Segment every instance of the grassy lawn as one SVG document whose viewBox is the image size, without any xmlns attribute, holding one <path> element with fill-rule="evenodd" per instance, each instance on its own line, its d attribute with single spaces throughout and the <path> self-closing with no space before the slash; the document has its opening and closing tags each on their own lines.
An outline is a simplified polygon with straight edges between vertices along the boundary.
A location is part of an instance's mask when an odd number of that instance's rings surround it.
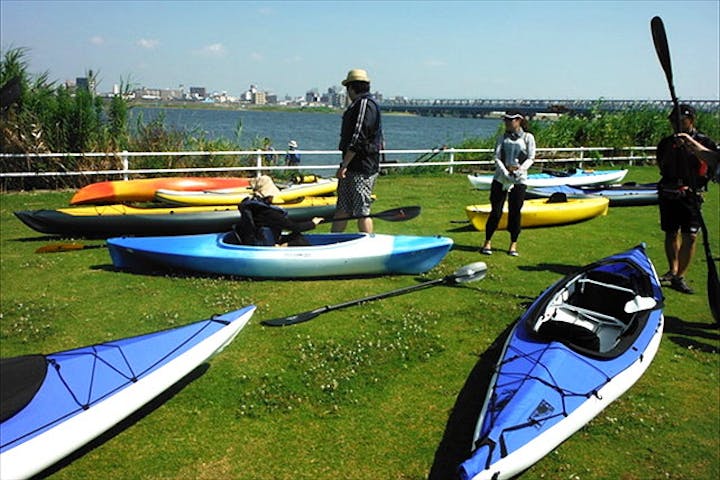
<svg viewBox="0 0 720 480">
<path fill-rule="evenodd" d="M 0 195 L 0 342 L 2 357 L 41 352 L 48 353 L 183 324 L 253 303 L 259 307 L 253 319 L 235 341 L 194 379 L 51 475 L 58 479 L 124 478 L 129 479 L 394 479 L 451 478 L 455 466 L 469 455 L 470 438 L 482 399 L 481 394 L 495 342 L 543 289 L 572 269 L 644 242 L 659 274 L 667 271 L 656 207 L 614 207 L 607 216 L 569 226 L 523 230 L 519 245 L 521 256 L 515 259 L 499 252 L 488 258 L 477 253 L 484 236 L 465 224 L 464 205 L 487 202 L 487 193 L 472 191 L 464 175 L 389 175 L 378 180 L 375 212 L 403 205 L 421 205 L 424 213 L 415 220 L 399 223 L 375 222 L 377 233 L 439 234 L 454 238 L 454 248 L 440 265 L 421 277 L 403 276 L 317 281 L 260 281 L 226 277 L 190 275 L 143 275 L 114 271 L 106 249 L 40 254 L 33 251 L 55 239 L 30 230 L 12 215 L 13 210 L 66 207 L 73 192 L 7 193 Z M 615 403 L 524 475 L 528 479 L 720 479 L 720 336 L 713 326 L 707 302 L 705 258 L 701 243 L 688 278 L 695 296 L 666 290 L 666 330 L 657 357 L 641 380 Z M 273 329 L 260 326 L 259 321 L 391 290 L 447 275 L 462 265 L 481 260 L 489 265 L 485 280 L 456 287 L 441 286 L 330 313 L 295 327 Z M 714 183 L 703 206 L 715 256 L 720 254 L 719 188 Z M 654 167 L 633 167 L 625 181 L 650 182 L 658 177 Z M 495 249 L 507 248 L 508 233 L 500 230 L 493 239 Z"/>
</svg>

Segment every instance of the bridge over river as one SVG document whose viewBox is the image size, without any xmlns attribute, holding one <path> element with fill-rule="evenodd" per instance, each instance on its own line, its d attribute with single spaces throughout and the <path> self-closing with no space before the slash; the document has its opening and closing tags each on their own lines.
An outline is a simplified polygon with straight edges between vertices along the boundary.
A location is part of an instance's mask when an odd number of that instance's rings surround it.
<svg viewBox="0 0 720 480">
<path fill-rule="evenodd" d="M 403 112 L 426 116 L 446 116 L 483 117 L 501 113 L 515 109 L 522 111 L 531 116 L 546 114 L 586 114 L 592 110 L 611 111 L 624 111 L 640 109 L 651 109 L 670 110 L 673 103 L 669 100 L 615 100 L 611 99 L 589 100 L 560 100 L 556 99 L 540 100 L 498 99 L 385 99 L 381 102 L 383 111 L 392 112 Z M 720 111 L 720 100 L 681 100 L 682 103 L 690 104 L 700 111 L 715 112 Z"/>
</svg>

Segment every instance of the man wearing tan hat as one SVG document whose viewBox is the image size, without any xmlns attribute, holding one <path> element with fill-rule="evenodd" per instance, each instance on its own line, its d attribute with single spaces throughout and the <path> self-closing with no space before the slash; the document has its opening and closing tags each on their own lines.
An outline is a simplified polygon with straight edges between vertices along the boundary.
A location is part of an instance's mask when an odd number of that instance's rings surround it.
<svg viewBox="0 0 720 480">
<path fill-rule="evenodd" d="M 280 191 L 269 176 L 263 175 L 251 181 L 253 196 L 244 199 L 238 207 L 241 214 L 240 222 L 233 227 L 240 243 L 248 245 L 279 246 L 306 246 L 310 244 L 301 233 L 313 229 L 325 219 L 316 216 L 310 220 L 302 221 L 295 221 L 289 218 L 287 211 L 278 206 L 272 204 L 273 197 L 280 195 Z M 288 235 L 282 232 L 289 231 Z"/>
<path fill-rule="evenodd" d="M 338 179 L 336 220 L 332 227 L 332 232 L 343 232 L 347 225 L 347 220 L 342 220 L 351 216 L 357 217 L 370 215 L 371 195 L 379 172 L 380 152 L 384 147 L 380 109 L 370 93 L 370 80 L 366 71 L 361 69 L 353 69 L 348 72 L 346 79 L 341 84 L 346 87 L 348 96 L 352 103 L 348 106 L 343 115 L 339 148 L 342 153 L 342 160 L 336 175 Z M 373 233 L 373 222 L 370 217 L 358 218 L 358 231 L 369 233 Z"/>
</svg>

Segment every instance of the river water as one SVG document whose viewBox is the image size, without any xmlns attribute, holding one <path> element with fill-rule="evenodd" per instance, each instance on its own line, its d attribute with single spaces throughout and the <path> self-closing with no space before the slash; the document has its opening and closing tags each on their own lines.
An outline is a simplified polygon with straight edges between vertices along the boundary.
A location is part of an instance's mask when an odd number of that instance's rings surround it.
<svg viewBox="0 0 720 480">
<path fill-rule="evenodd" d="M 160 116 L 164 116 L 166 126 L 191 131 L 202 131 L 209 139 L 226 138 L 246 148 L 259 145 L 264 137 L 269 137 L 275 150 L 286 150 L 289 140 L 296 140 L 299 150 L 334 150 L 338 147 L 341 113 L 315 113 L 311 112 L 238 110 L 151 108 L 136 107 L 131 110 L 131 119 L 141 115 L 146 123 Z M 441 117 L 428 117 L 385 114 L 383 118 L 383 128 L 386 140 L 386 148 L 393 150 L 410 150 L 429 149 L 443 146 L 456 147 L 466 138 L 486 138 L 494 135 L 501 122 L 496 119 Z"/>
</svg>

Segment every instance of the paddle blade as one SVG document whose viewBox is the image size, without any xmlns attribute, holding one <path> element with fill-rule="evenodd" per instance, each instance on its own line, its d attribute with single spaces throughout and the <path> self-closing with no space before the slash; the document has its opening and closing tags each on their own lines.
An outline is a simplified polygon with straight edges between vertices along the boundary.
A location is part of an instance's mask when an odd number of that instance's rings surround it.
<svg viewBox="0 0 720 480">
<path fill-rule="evenodd" d="M 395 222 L 406 221 L 417 217 L 421 212 L 421 206 L 407 206 L 380 212 L 380 213 L 371 215 L 371 217 L 377 218 L 388 221 Z"/>
<path fill-rule="evenodd" d="M 264 320 L 260 322 L 262 325 L 269 326 L 285 326 L 299 324 L 313 319 L 329 309 L 326 307 L 321 308 L 292 315 L 286 317 Z"/>
<path fill-rule="evenodd" d="M 669 48 L 665 28 L 662 19 L 658 16 L 654 16 L 651 21 L 651 31 L 655 48 L 658 58 L 665 73 L 669 84 L 672 84 L 672 69 Z"/>
<path fill-rule="evenodd" d="M 487 275 L 487 266 L 485 262 L 474 262 L 474 263 L 466 265 L 456 270 L 453 274 L 446 277 L 447 283 L 465 283 L 482 280 Z"/>
<path fill-rule="evenodd" d="M 104 248 L 106 245 L 87 245 L 75 243 L 57 243 L 53 244 L 46 245 L 35 250 L 35 253 L 54 253 L 70 251 L 82 250 L 89 249 Z"/>
</svg>

